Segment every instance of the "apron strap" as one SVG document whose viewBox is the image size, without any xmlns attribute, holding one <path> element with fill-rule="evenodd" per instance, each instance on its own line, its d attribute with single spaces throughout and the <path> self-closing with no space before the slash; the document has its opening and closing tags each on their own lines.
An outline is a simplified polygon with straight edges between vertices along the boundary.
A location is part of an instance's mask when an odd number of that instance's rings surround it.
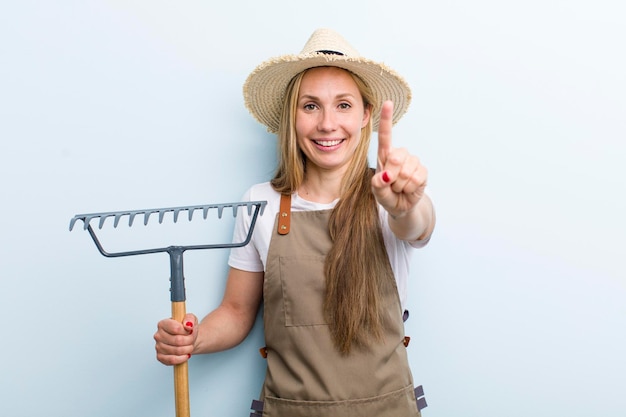
<svg viewBox="0 0 626 417">
<path fill-rule="evenodd" d="M 280 203 L 280 208 L 278 220 L 278 234 L 285 235 L 289 233 L 290 228 L 291 206 L 291 195 L 281 194 Z"/>
</svg>

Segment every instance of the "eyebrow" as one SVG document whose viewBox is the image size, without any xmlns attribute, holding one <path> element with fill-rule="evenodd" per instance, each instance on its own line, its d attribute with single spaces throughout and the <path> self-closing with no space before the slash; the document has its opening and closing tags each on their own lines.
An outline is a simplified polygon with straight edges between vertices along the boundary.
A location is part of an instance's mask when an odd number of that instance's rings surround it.
<svg viewBox="0 0 626 417">
<path fill-rule="evenodd" d="M 348 93 L 342 93 L 335 96 L 334 99 L 355 98 L 354 94 Z M 309 94 L 303 94 L 299 99 L 299 101 L 304 99 L 311 100 L 319 100 L 319 97 Z"/>
</svg>

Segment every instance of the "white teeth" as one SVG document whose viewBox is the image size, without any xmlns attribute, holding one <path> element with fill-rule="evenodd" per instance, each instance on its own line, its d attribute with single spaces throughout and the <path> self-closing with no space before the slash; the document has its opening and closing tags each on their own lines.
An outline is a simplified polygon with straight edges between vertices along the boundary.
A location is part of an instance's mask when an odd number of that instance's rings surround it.
<svg viewBox="0 0 626 417">
<path fill-rule="evenodd" d="M 340 142 L 341 144 L 341 140 L 320 141 L 318 141 L 316 140 L 315 143 L 321 146 L 328 147 L 334 146 L 339 144 Z"/>
</svg>

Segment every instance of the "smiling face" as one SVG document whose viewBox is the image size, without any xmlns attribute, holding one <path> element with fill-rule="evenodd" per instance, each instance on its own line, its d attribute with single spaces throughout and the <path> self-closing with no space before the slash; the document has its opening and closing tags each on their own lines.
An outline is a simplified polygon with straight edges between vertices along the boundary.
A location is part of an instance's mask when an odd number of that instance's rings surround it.
<svg viewBox="0 0 626 417">
<path fill-rule="evenodd" d="M 344 172 L 353 156 L 361 138 L 361 129 L 369 123 L 370 113 L 369 106 L 365 106 L 362 96 L 352 76 L 345 70 L 334 67 L 321 67 L 308 70 L 304 75 L 301 82 L 298 96 L 295 120 L 295 127 L 298 145 L 307 158 L 307 170 L 335 171 Z"/>
</svg>

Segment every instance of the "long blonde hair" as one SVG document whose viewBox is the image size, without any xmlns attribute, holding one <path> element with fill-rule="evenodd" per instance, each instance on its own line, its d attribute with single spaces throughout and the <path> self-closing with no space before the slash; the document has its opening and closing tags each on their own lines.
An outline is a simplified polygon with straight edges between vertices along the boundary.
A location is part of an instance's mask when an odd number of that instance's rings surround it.
<svg viewBox="0 0 626 417">
<path fill-rule="evenodd" d="M 363 347 L 382 338 L 383 312 L 379 295 L 389 291 L 394 281 L 383 239 L 378 213 L 378 207 L 371 190 L 371 179 L 374 171 L 369 167 L 367 158 L 372 130 L 372 116 L 369 121 L 361 130 L 361 138 L 354 155 L 342 180 L 340 199 L 330 215 L 329 230 L 333 244 L 326 257 L 325 268 L 326 291 L 323 307 L 335 346 L 342 354 L 348 354 L 354 346 Z M 283 194 L 292 194 L 302 183 L 306 174 L 306 157 L 296 144 L 295 119 L 299 90 L 305 71 L 292 79 L 287 89 L 285 102 L 279 127 L 279 161 L 276 173 L 271 183 L 275 190 Z M 374 113 L 372 92 L 358 76 L 350 73 L 362 95 L 364 106 Z"/>
</svg>

